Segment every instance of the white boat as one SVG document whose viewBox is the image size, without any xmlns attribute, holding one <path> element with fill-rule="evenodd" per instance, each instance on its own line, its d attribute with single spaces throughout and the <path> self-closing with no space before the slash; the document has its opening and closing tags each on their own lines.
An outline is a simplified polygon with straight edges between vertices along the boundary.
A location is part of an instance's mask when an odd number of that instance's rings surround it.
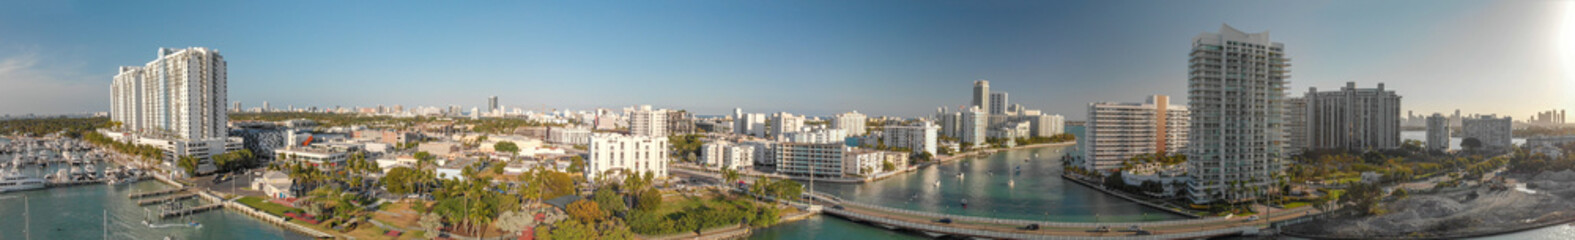
<svg viewBox="0 0 1575 240">
<path fill-rule="evenodd" d="M 2 180 L 0 178 L 0 192 L 9 192 L 31 190 L 44 188 L 46 181 L 40 178 L 27 176 L 13 170 L 6 173 Z"/>
<path fill-rule="evenodd" d="M 1008 184 L 1010 188 L 1011 187 L 1015 187 L 1015 181 L 1013 180 L 1009 180 Z"/>
</svg>

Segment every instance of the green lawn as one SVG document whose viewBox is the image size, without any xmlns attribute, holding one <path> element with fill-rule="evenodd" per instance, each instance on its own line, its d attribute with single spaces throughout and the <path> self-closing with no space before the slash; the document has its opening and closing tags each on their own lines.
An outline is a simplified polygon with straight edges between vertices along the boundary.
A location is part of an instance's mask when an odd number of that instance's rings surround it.
<svg viewBox="0 0 1575 240">
<path fill-rule="evenodd" d="M 1343 189 L 1332 189 L 1330 190 L 1326 190 L 1326 193 L 1330 195 L 1332 200 L 1338 200 L 1347 191 Z"/>
<path fill-rule="evenodd" d="M 1309 202 L 1297 201 L 1293 202 L 1291 202 L 1284 205 L 1284 209 L 1294 209 L 1299 207 L 1306 206 L 1310 204 Z"/>
<path fill-rule="evenodd" d="M 282 217 L 286 211 L 299 211 L 299 209 L 277 204 L 255 196 L 247 196 L 236 201 L 246 205 L 271 214 Z"/>
</svg>

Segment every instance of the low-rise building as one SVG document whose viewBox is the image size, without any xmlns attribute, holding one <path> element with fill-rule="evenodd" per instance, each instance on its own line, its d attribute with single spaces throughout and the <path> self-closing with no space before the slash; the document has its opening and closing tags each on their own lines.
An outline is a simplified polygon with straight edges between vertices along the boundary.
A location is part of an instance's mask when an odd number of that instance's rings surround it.
<svg viewBox="0 0 1575 240">
<path fill-rule="evenodd" d="M 753 166 L 755 150 L 753 146 L 740 144 L 735 144 L 724 141 L 714 141 L 703 145 L 702 150 L 701 164 L 709 168 L 738 170 L 751 168 Z"/>
<path fill-rule="evenodd" d="M 350 144 L 337 144 L 324 143 L 302 146 L 288 146 L 284 148 L 275 149 L 274 152 L 283 156 L 285 160 L 325 169 L 334 169 L 342 166 L 348 160 L 351 155 L 361 151 L 360 145 Z"/>
<path fill-rule="evenodd" d="M 776 171 L 782 174 L 800 176 L 835 177 L 841 177 L 844 172 L 843 160 L 845 148 L 842 143 L 800 143 L 785 142 L 776 144 L 775 151 Z"/>
<path fill-rule="evenodd" d="M 548 132 L 547 141 L 551 143 L 575 145 L 584 145 L 589 144 L 592 131 L 590 129 L 582 128 L 551 128 Z"/>
</svg>

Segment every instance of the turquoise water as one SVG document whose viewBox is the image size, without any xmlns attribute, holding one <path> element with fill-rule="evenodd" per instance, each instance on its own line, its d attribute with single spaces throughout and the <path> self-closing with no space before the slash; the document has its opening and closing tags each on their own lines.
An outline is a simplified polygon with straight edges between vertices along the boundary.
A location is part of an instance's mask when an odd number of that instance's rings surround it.
<svg viewBox="0 0 1575 240">
<path fill-rule="evenodd" d="M 835 184 L 817 184 L 817 190 L 831 193 L 848 200 L 878 204 L 889 207 L 1001 218 L 1044 219 L 1059 221 L 1127 221 L 1177 219 L 1182 217 L 1134 204 L 1059 178 L 1060 167 L 1050 164 L 1062 154 L 1078 154 L 1070 147 L 1050 147 L 1004 152 L 986 159 L 968 161 L 968 164 L 953 163 L 922 170 L 863 185 Z M 835 217 L 817 216 L 812 218 L 757 230 L 750 239 L 928 239 L 916 233 L 892 231 Z M 1545 228 L 1478 239 L 1502 240 L 1521 239 L 1575 239 L 1575 228 L 1568 225 L 1557 225 Z M 1002 174 L 1020 165 L 1024 167 L 1022 175 Z M 957 202 L 959 198 L 968 198 L 970 207 L 962 210 Z M 1067 130 L 1081 137 L 1082 127 L 1072 126 Z M 1033 153 L 1040 153 L 1039 159 L 1023 163 L 1022 158 L 1031 158 Z M 1015 181 L 1015 187 L 1006 185 L 1007 178 Z M 963 179 L 956 179 L 957 172 L 965 173 Z M 942 186 L 937 188 L 932 185 L 941 180 Z"/>
<path fill-rule="evenodd" d="M 99 184 L 0 194 L 0 216 L 4 216 L 4 224 L 0 224 L 0 239 L 22 239 L 25 222 L 30 221 L 31 239 L 104 239 L 106 224 L 110 239 L 162 239 L 168 235 L 178 239 L 303 239 L 307 238 L 241 214 L 219 209 L 192 215 L 189 220 L 203 224 L 201 228 L 182 227 L 154 228 L 141 224 L 148 212 L 126 196 L 131 193 L 139 191 L 150 191 L 172 188 L 153 179 L 124 186 L 110 186 Z M 23 219 L 24 198 L 32 217 L 28 220 Z M 197 204 L 199 199 L 184 200 L 188 207 Z M 179 220 L 159 221 L 164 224 L 176 224 Z M 148 209 L 156 211 L 156 205 L 150 205 Z M 107 225 L 104 215 L 107 209 L 108 216 Z"/>
</svg>

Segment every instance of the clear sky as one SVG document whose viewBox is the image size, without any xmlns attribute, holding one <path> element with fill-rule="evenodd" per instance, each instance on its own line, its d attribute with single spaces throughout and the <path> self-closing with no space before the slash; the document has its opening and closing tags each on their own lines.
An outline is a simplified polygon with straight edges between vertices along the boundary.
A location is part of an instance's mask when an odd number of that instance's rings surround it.
<svg viewBox="0 0 1575 240">
<path fill-rule="evenodd" d="M 1403 95 L 1404 111 L 1511 114 L 1521 120 L 1536 110 L 1575 107 L 1575 2 L 1567 1 L 860 1 L 580 1 L 551 2 L 479 1 L 419 3 L 374 1 L 0 1 L 0 114 L 107 111 L 110 80 L 119 65 L 142 65 L 154 58 L 158 47 L 204 46 L 220 50 L 229 63 L 229 97 L 251 108 L 269 100 L 273 106 L 373 106 L 377 105 L 484 106 L 487 96 L 498 95 L 503 105 L 530 109 L 610 107 L 644 104 L 722 115 L 739 106 L 749 112 L 787 111 L 815 115 L 855 110 L 875 115 L 922 116 L 939 107 L 967 104 L 972 80 L 989 79 L 993 90 L 1010 92 L 1012 102 L 1081 120 L 1090 101 L 1141 101 L 1146 95 L 1164 94 L 1185 100 L 1185 67 L 1191 38 L 1227 23 L 1246 32 L 1271 31 L 1273 40 L 1284 43 L 1293 62 L 1292 95 L 1300 95 L 1309 85 L 1332 90 L 1351 80 L 1366 88 L 1381 82 Z"/>
</svg>

